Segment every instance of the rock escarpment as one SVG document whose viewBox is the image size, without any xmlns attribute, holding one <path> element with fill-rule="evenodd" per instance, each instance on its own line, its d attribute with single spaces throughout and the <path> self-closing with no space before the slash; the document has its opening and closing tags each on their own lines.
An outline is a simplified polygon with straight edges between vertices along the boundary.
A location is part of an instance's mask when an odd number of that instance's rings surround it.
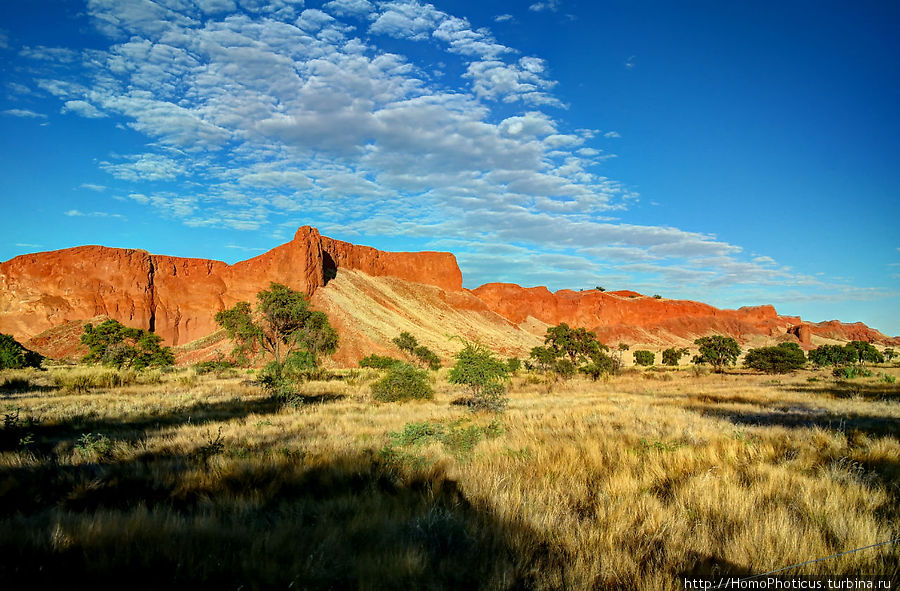
<svg viewBox="0 0 900 591">
<path fill-rule="evenodd" d="M 219 261 L 150 254 L 142 250 L 88 246 L 20 256 L 0 264 L 0 330 L 24 341 L 50 328 L 68 322 L 106 315 L 128 326 L 154 331 L 169 345 L 178 345 L 203 337 L 216 330 L 215 313 L 240 301 L 254 302 L 256 293 L 276 281 L 311 296 L 334 276 L 338 269 L 358 270 L 373 277 L 389 276 L 412 282 L 427 283 L 449 291 L 461 291 L 462 277 L 454 256 L 448 253 L 388 253 L 323 237 L 315 228 L 303 227 L 297 231 L 293 240 L 254 258 L 231 265 Z"/>
<path fill-rule="evenodd" d="M 862 324 L 806 323 L 799 318 L 779 315 L 771 305 L 724 311 L 699 302 L 650 298 L 634 292 L 550 291 L 544 287 L 524 288 L 513 284 L 491 283 L 470 291 L 462 288 L 462 275 L 453 254 L 436 252 L 386 252 L 321 236 L 315 228 L 301 227 L 291 241 L 254 258 L 230 265 L 220 261 L 149 254 L 142 250 L 88 246 L 20 256 L 0 264 L 0 330 L 46 355 L 76 354 L 81 323 L 108 316 L 128 326 L 155 331 L 169 345 L 184 345 L 216 332 L 215 313 L 240 301 L 255 302 L 256 294 L 276 281 L 309 295 L 313 307 L 327 312 L 340 333 L 341 345 L 335 359 L 342 364 L 353 364 L 368 353 L 399 354 L 390 342 L 402 329 L 419 334 L 421 342 L 448 359 L 459 343 L 448 344 L 448 335 L 476 338 L 505 355 L 527 355 L 529 348 L 540 343 L 547 326 L 562 322 L 595 330 L 602 341 L 685 346 L 699 336 L 716 333 L 735 337 L 744 342 L 795 340 L 808 348 L 824 340 L 860 340 L 890 344 L 900 343 Z M 194 361 L 200 356 L 230 349 L 226 343 L 206 341 L 181 358 Z"/>
</svg>

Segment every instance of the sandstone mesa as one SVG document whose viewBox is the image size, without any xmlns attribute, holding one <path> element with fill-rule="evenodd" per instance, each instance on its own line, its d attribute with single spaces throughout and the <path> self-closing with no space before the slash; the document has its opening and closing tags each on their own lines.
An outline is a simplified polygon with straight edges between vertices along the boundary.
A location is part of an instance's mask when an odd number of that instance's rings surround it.
<svg viewBox="0 0 900 591">
<path fill-rule="evenodd" d="M 222 338 L 209 338 L 217 332 L 214 314 L 241 301 L 255 302 L 256 293 L 275 281 L 310 295 L 312 307 L 326 312 L 342 337 L 335 363 L 348 365 L 373 352 L 396 354 L 390 339 L 407 329 L 445 358 L 455 351 L 447 336 L 453 334 L 478 339 L 503 354 L 525 356 L 531 347 L 541 343 L 546 327 L 562 322 L 595 330 L 602 342 L 613 343 L 622 341 L 654 347 L 690 344 L 696 337 L 720 333 L 748 343 L 792 340 L 807 348 L 828 340 L 861 340 L 886 344 L 900 343 L 860 323 L 804 323 L 799 317 L 779 316 L 772 305 L 726 310 L 687 300 L 656 299 L 627 291 L 550 291 L 544 287 L 524 288 L 514 284 L 489 283 L 470 291 L 462 287 L 462 275 L 453 254 L 438 252 L 386 252 L 321 236 L 316 228 L 300 227 L 292 240 L 256 257 L 230 265 L 220 261 L 149 254 L 143 250 L 86 246 L 19 256 L 0 264 L 0 330 L 46 355 L 57 358 L 75 355 L 83 322 L 106 316 L 132 327 L 154 331 L 177 350 L 182 363 L 229 350 Z"/>
</svg>

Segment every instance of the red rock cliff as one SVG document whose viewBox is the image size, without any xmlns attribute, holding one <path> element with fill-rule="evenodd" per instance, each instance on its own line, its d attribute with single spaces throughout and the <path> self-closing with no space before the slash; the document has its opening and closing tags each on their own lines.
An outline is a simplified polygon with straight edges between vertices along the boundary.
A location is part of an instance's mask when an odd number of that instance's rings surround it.
<svg viewBox="0 0 900 591">
<path fill-rule="evenodd" d="M 254 302 L 256 293 L 276 281 L 311 296 L 342 268 L 358 270 L 372 276 L 388 276 L 456 291 L 461 290 L 461 274 L 454 256 L 448 253 L 388 253 L 323 237 L 315 228 L 303 227 L 297 231 L 293 240 L 257 257 L 231 265 L 218 261 L 149 254 L 145 251 L 89 246 L 20 256 L 0 264 L 0 331 L 23 340 L 66 322 L 106 315 L 132 327 L 152 330 L 161 335 L 167 344 L 178 345 L 203 337 L 216 330 L 215 313 L 240 301 Z"/>
<path fill-rule="evenodd" d="M 529 316 L 547 324 L 554 325 L 564 322 L 594 330 L 602 340 L 612 341 L 617 339 L 638 340 L 654 336 L 663 341 L 670 337 L 690 338 L 715 332 L 741 338 L 754 335 L 773 336 L 786 335 L 790 327 L 799 322 L 798 318 L 779 316 L 773 306 L 746 307 L 736 310 L 722 310 L 706 304 L 685 300 L 655 299 L 631 291 L 613 292 L 561 290 L 553 294 L 546 287 L 524 288 L 514 284 L 490 283 L 475 289 L 473 293 L 487 304 L 489 308 L 516 324 L 522 324 Z"/>
</svg>

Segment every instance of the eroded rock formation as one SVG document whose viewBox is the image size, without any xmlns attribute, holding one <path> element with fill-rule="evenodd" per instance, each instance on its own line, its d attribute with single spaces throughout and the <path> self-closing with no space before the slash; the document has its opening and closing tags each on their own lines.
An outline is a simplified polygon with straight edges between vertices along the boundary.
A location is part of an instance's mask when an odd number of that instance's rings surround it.
<svg viewBox="0 0 900 591">
<path fill-rule="evenodd" d="M 403 329 L 418 333 L 422 342 L 448 358 L 452 352 L 447 335 L 477 338 L 507 355 L 526 355 L 530 347 L 540 343 L 547 326 L 562 322 L 595 330 L 604 343 L 687 344 L 698 336 L 716 333 L 735 337 L 742 341 L 795 339 L 807 348 L 815 345 L 813 339 L 856 340 L 900 344 L 863 324 L 805 323 L 798 317 L 779 316 L 771 305 L 724 311 L 699 302 L 651 298 L 631 291 L 608 292 L 563 290 L 553 293 L 544 287 L 524 288 L 513 284 L 491 283 L 470 291 L 462 288 L 462 276 L 453 254 L 436 252 L 403 253 L 382 251 L 321 236 L 315 228 L 301 227 L 291 241 L 254 258 L 231 265 L 219 261 L 150 254 L 142 250 L 88 246 L 20 256 L 0 264 L 0 330 L 50 356 L 77 351 L 81 322 L 106 316 L 133 327 L 156 331 L 168 345 L 182 345 L 216 332 L 215 313 L 240 301 L 254 302 L 257 293 L 275 281 L 310 295 L 313 307 L 327 312 L 340 332 L 341 347 L 335 359 L 349 365 L 368 353 L 397 353 L 389 341 Z M 191 349 L 193 357 L 229 350 L 227 344 L 209 343 Z"/>
</svg>

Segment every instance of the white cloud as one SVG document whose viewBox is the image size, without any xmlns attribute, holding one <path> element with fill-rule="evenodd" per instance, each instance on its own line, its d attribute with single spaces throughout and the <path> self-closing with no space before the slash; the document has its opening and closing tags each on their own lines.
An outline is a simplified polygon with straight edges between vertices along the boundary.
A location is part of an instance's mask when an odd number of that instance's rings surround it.
<svg viewBox="0 0 900 591">
<path fill-rule="evenodd" d="M 555 281 L 590 281 L 607 262 L 632 265 L 628 272 L 690 284 L 784 280 L 784 270 L 771 260 L 741 260 L 742 250 L 709 234 L 621 222 L 609 216 L 622 214 L 638 196 L 625 185 L 600 174 L 597 165 L 611 156 L 595 145 L 599 130 L 569 128 L 554 109 L 565 105 L 556 97 L 547 62 L 499 43 L 490 31 L 418 1 L 333 0 L 316 9 L 299 2 L 240 0 L 238 12 L 229 0 L 89 1 L 88 9 L 98 28 L 114 38 L 108 50 L 78 57 L 44 48 L 31 50 L 31 57 L 57 63 L 38 78 L 37 86 L 61 101 L 64 110 L 86 114 L 90 107 L 119 118 L 148 138 L 147 153 L 103 158 L 98 166 L 128 184 L 120 192 L 129 200 L 188 226 L 277 231 L 284 225 L 310 223 L 345 233 L 390 234 L 461 241 L 467 277 L 491 279 L 487 264 L 497 265 L 497 254 L 512 245 L 521 250 L 507 254 L 535 263 L 525 278 L 546 274 Z M 558 10 L 559 2 L 539 2 L 543 10 Z M 146 182 L 170 182 L 169 193 Z M 447 74 L 438 81 L 431 74 L 436 68 Z M 415 42 L 409 57 L 397 53 Z M 79 75 L 60 75 L 67 69 Z"/>
<path fill-rule="evenodd" d="M 148 153 L 126 157 L 127 162 L 111 163 L 106 161 L 100 162 L 100 167 L 107 172 L 120 179 L 134 181 L 144 180 L 151 181 L 173 179 L 186 173 L 186 169 L 184 165 L 169 157 L 157 154 Z"/>
<path fill-rule="evenodd" d="M 71 113 L 79 115 L 86 118 L 105 118 L 107 115 L 89 103 L 83 100 L 71 100 L 65 102 L 61 110 L 62 114 Z"/>
<path fill-rule="evenodd" d="M 555 12 L 559 10 L 560 0 L 548 0 L 534 3 L 529 6 L 529 10 L 535 12 L 550 11 Z"/>
<path fill-rule="evenodd" d="M 323 8 L 338 16 L 362 16 L 367 15 L 374 11 L 374 6 L 367 0 L 333 0 L 324 4 Z"/>
<path fill-rule="evenodd" d="M 97 192 L 104 192 L 107 188 L 106 186 L 95 184 L 88 183 L 84 183 L 79 186 L 79 188 L 86 189 Z"/>
<path fill-rule="evenodd" d="M 618 132 L 614 131 L 611 131 L 604 133 L 603 137 L 610 139 L 621 138 L 621 136 Z"/>
<path fill-rule="evenodd" d="M 510 22 L 515 20 L 514 16 L 510 14 L 502 14 L 494 17 L 494 21 L 499 23 L 506 22 Z"/>
<path fill-rule="evenodd" d="M 45 114 L 39 113 L 26 109 L 10 109 L 2 111 L 3 116 L 4 115 L 22 118 L 33 118 L 46 119 L 47 117 Z"/>
<path fill-rule="evenodd" d="M 72 209 L 64 212 L 64 215 L 71 217 L 86 217 L 111 218 L 125 220 L 125 216 L 118 214 L 98 211 L 88 212 L 83 212 L 76 209 Z"/>
</svg>

